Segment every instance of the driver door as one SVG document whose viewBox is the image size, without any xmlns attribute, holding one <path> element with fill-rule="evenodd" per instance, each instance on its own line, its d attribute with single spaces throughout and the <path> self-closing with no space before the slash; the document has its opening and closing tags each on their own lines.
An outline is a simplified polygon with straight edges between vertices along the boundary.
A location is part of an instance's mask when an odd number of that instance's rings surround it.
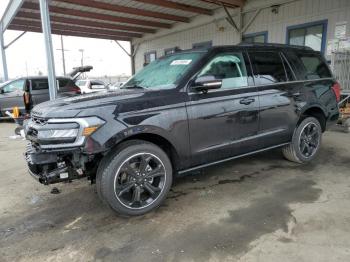
<svg viewBox="0 0 350 262">
<path fill-rule="evenodd" d="M 25 80 L 24 79 L 20 79 L 20 80 L 13 81 L 2 87 L 2 90 L 0 96 L 0 107 L 3 114 L 7 111 L 12 112 L 13 107 L 18 107 L 22 111 L 24 110 L 24 106 L 23 93 Z"/>
<path fill-rule="evenodd" d="M 221 80 L 222 84 L 220 88 L 201 92 L 189 90 L 189 101 L 187 105 L 191 149 L 193 165 L 198 165 L 223 159 L 248 152 L 256 149 L 256 136 L 258 131 L 259 121 L 259 99 L 257 89 L 253 84 L 252 76 L 249 63 L 245 52 L 226 52 L 215 55 L 200 71 L 196 78 L 205 76 L 211 79 Z"/>
</svg>

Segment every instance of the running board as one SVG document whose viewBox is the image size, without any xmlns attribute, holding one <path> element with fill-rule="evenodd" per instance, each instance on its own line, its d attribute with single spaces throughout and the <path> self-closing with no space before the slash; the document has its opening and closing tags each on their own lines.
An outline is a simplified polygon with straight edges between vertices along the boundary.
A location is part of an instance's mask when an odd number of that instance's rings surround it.
<svg viewBox="0 0 350 262">
<path fill-rule="evenodd" d="M 210 163 L 197 166 L 187 169 L 179 171 L 178 170 L 178 175 L 182 175 L 190 172 L 205 168 L 211 166 L 226 162 L 232 160 L 255 154 L 273 149 L 285 146 L 286 145 L 291 144 L 289 143 L 285 143 L 266 148 L 251 152 L 240 155 L 235 156 L 231 157 L 221 160 L 215 161 Z"/>
</svg>

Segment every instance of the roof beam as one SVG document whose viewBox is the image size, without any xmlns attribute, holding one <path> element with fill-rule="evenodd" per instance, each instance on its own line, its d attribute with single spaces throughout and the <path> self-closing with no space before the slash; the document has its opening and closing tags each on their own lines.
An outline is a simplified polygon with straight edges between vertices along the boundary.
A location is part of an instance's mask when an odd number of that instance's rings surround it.
<svg viewBox="0 0 350 262">
<path fill-rule="evenodd" d="M 83 26 L 99 28 L 103 29 L 120 30 L 135 32 L 146 33 L 154 33 L 157 31 L 156 30 L 148 28 L 130 26 L 100 22 L 88 20 L 79 19 L 67 17 L 56 16 L 50 15 L 51 22 L 55 22 L 69 24 L 79 25 Z M 39 13 L 27 12 L 19 11 L 16 16 L 18 18 L 27 18 L 35 20 L 40 21 L 40 15 Z"/>
<path fill-rule="evenodd" d="M 118 36 L 134 38 L 139 38 L 143 35 L 136 33 L 132 33 L 119 31 L 103 30 L 105 29 L 90 28 L 72 25 L 67 25 L 51 23 L 51 25 L 52 29 L 63 30 L 73 31 L 78 32 L 83 32 L 88 33 L 92 32 L 93 33 L 107 35 L 114 36 Z M 15 18 L 12 23 L 17 25 L 26 26 L 26 25 L 41 28 L 41 23 L 39 22 Z"/>
<path fill-rule="evenodd" d="M 213 14 L 213 11 L 211 10 L 199 7 L 175 2 L 167 0 L 133 0 L 135 1 L 150 4 L 164 7 L 172 9 L 182 10 L 183 11 L 190 12 L 198 14 L 211 15 Z"/>
<path fill-rule="evenodd" d="M 220 5 L 224 5 L 228 7 L 234 8 L 239 7 L 243 7 L 245 2 L 245 0 L 202 0 L 202 1 L 216 4 L 222 6 Z"/>
<path fill-rule="evenodd" d="M 50 14 L 56 13 L 58 14 L 69 15 L 77 17 L 91 18 L 99 20 L 103 20 L 113 22 L 117 22 L 129 24 L 134 24 L 138 25 L 145 26 L 160 28 L 171 28 L 172 26 L 171 24 L 152 21 L 146 20 L 137 19 L 125 17 L 120 17 L 112 15 L 103 14 L 92 12 L 77 10 L 75 9 L 63 8 L 55 6 L 50 6 Z M 22 6 L 22 8 L 33 10 L 39 10 L 39 5 L 35 3 L 29 2 L 25 2 Z"/>
<path fill-rule="evenodd" d="M 55 2 L 61 2 L 78 5 L 93 8 L 99 9 L 124 13 L 136 15 L 140 16 L 151 17 L 159 19 L 169 20 L 173 21 L 189 23 L 189 18 L 181 16 L 174 15 L 163 13 L 146 10 L 130 7 L 115 4 L 103 2 L 99 2 L 92 0 L 55 0 Z"/>
<path fill-rule="evenodd" d="M 10 0 L 8 4 L 6 9 L 0 22 L 1 26 L 1 30 L 4 32 L 10 24 L 16 14 L 22 5 L 24 1 L 25 0 Z"/>
<path fill-rule="evenodd" d="M 107 35 L 91 33 L 84 33 L 66 30 L 61 30 L 53 29 L 52 32 L 53 34 L 69 36 L 85 37 L 101 39 L 114 40 L 129 41 L 132 39 L 125 37 L 119 37 Z M 8 28 L 9 30 L 13 30 L 24 31 L 42 33 L 42 32 L 41 28 L 30 26 L 25 26 L 21 25 L 11 24 Z"/>
</svg>

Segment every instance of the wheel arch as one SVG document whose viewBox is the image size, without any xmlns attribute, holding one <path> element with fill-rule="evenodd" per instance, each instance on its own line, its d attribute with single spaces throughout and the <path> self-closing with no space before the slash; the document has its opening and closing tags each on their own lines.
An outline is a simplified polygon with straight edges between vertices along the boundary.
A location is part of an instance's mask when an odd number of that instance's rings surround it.
<svg viewBox="0 0 350 262">
<path fill-rule="evenodd" d="M 149 132 L 147 133 L 140 133 L 128 136 L 121 140 L 117 142 L 115 146 L 117 146 L 124 142 L 132 140 L 141 140 L 149 142 L 154 144 L 160 147 L 168 156 L 172 164 L 173 170 L 178 170 L 178 169 L 180 165 L 180 158 L 175 146 L 166 138 L 165 137 L 155 133 L 151 133 Z"/>
<path fill-rule="evenodd" d="M 323 132 L 326 130 L 326 126 L 327 118 L 326 114 L 324 110 L 322 107 L 314 105 L 304 109 L 298 122 L 298 125 L 307 117 L 309 116 L 314 117 L 319 121 Z"/>
</svg>

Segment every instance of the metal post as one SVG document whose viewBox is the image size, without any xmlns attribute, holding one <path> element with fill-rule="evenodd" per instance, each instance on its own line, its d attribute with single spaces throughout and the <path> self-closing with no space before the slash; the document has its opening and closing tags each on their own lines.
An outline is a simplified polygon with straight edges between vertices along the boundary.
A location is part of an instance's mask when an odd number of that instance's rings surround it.
<svg viewBox="0 0 350 262">
<path fill-rule="evenodd" d="M 55 69 L 53 51 L 52 44 L 51 29 L 49 11 L 49 0 L 39 0 L 40 6 L 40 11 L 41 17 L 42 27 L 45 43 L 46 54 L 47 64 L 48 76 L 49 90 L 50 100 L 52 100 L 56 99 L 57 95 L 56 79 L 55 74 Z"/>
<path fill-rule="evenodd" d="M 63 71 L 64 75 L 66 75 L 66 71 L 65 58 L 65 52 L 63 40 L 63 36 L 61 34 L 61 46 L 63 65 Z"/>
<path fill-rule="evenodd" d="M 131 74 L 134 75 L 135 73 L 135 50 L 134 46 L 130 41 L 130 49 L 131 53 L 130 57 L 131 61 Z"/>
<path fill-rule="evenodd" d="M 81 66 L 85 65 L 84 64 L 84 49 L 80 49 L 77 51 L 81 52 Z"/>
<path fill-rule="evenodd" d="M 0 27 L 0 38 L 1 60 L 2 64 L 3 74 L 4 81 L 7 81 L 8 79 L 8 74 L 6 58 L 5 48 L 3 35 L 4 33 L 2 26 L 1 24 Z"/>
</svg>

